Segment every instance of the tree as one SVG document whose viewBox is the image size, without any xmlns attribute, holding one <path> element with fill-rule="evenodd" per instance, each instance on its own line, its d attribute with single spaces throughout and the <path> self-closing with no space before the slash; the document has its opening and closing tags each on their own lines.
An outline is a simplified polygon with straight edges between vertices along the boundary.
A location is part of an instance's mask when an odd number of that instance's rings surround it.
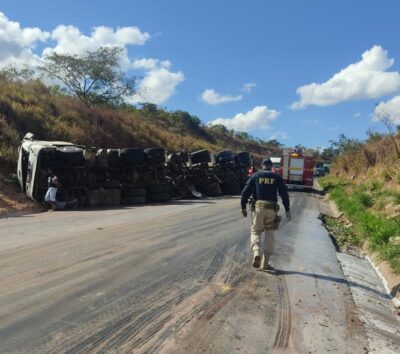
<svg viewBox="0 0 400 354">
<path fill-rule="evenodd" d="M 375 109 L 375 110 L 374 114 L 377 119 L 384 124 L 387 129 L 389 133 L 389 136 L 395 148 L 396 154 L 397 154 L 397 158 L 400 159 L 400 149 L 396 140 L 396 129 L 398 133 L 399 132 L 399 128 L 394 125 L 394 120 L 389 112 L 384 109 Z"/>
<path fill-rule="evenodd" d="M 339 137 L 338 141 L 330 140 L 330 142 L 333 148 L 337 153 L 337 155 L 339 155 L 345 152 L 354 151 L 359 150 L 363 145 L 363 144 L 359 139 L 351 138 L 347 138 L 344 134 L 340 134 Z"/>
<path fill-rule="evenodd" d="M 282 144 L 276 139 L 270 139 L 270 140 L 263 142 L 267 145 L 272 146 L 278 148 L 284 145 Z"/>
<path fill-rule="evenodd" d="M 125 96 L 133 94 L 135 91 L 136 78 L 127 76 L 119 70 L 119 58 L 122 48 L 115 47 L 111 48 L 102 47 L 93 52 L 88 52 L 83 56 L 72 55 L 53 53 L 45 58 L 45 63 L 40 69 L 52 78 L 61 81 L 67 88 L 71 92 L 87 105 L 95 103 L 121 103 Z"/>
<path fill-rule="evenodd" d="M 338 156 L 339 153 L 338 150 L 332 147 L 328 147 L 330 148 L 326 148 L 321 152 L 320 157 L 323 161 L 328 162 L 332 162 L 336 156 Z"/>
</svg>

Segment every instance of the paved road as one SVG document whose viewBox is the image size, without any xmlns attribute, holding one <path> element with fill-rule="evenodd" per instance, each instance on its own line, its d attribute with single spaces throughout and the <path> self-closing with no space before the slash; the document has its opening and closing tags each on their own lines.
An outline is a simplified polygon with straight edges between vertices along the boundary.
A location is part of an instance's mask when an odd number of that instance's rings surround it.
<svg viewBox="0 0 400 354">
<path fill-rule="evenodd" d="M 154 353 L 259 353 L 274 352 L 297 353 L 365 353 L 368 349 L 364 327 L 353 301 L 348 284 L 339 265 L 334 248 L 317 215 L 325 206 L 319 195 L 291 192 L 294 219 L 290 222 L 283 221 L 277 237 L 277 248 L 271 262 L 281 271 L 276 275 L 254 270 L 250 267 L 249 240 L 249 219 L 241 219 L 238 198 L 231 198 L 197 201 L 180 201 L 165 205 L 103 210 L 52 212 L 0 220 L 0 353 Z"/>
</svg>

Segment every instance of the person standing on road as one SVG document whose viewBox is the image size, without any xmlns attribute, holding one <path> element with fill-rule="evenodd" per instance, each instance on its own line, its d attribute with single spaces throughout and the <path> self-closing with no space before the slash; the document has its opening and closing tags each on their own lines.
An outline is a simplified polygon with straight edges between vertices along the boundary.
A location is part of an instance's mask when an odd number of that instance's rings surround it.
<svg viewBox="0 0 400 354">
<path fill-rule="evenodd" d="M 59 187 L 61 187 L 61 184 L 58 178 L 49 167 L 47 170 L 48 177 L 47 180 L 48 184 L 48 188 L 44 199 L 46 203 L 50 204 L 51 208 L 53 211 L 57 209 L 57 202 L 56 198 L 57 192 Z"/>
<path fill-rule="evenodd" d="M 246 206 L 251 194 L 254 199 L 252 206 L 251 247 L 253 254 L 253 268 L 259 268 L 261 264 L 260 249 L 260 242 L 261 234 L 265 231 L 264 253 L 261 267 L 266 270 L 275 270 L 269 263 L 269 259 L 273 249 L 275 231 L 278 227 L 280 219 L 278 215 L 279 208 L 277 195 L 279 194 L 282 200 L 288 220 L 291 221 L 290 204 L 287 188 L 280 175 L 272 172 L 273 162 L 268 158 L 262 161 L 262 169 L 251 176 L 244 187 L 241 196 L 241 212 L 243 217 L 247 217 L 247 211 Z"/>
</svg>

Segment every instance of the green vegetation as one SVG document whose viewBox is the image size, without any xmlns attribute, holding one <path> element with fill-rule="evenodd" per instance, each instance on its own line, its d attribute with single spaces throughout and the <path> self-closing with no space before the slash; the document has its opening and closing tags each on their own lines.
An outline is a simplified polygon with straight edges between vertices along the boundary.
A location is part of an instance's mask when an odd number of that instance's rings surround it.
<svg viewBox="0 0 400 354">
<path fill-rule="evenodd" d="M 88 105 L 99 103 L 121 103 L 123 96 L 132 95 L 135 91 L 136 78 L 127 76 L 121 72 L 118 64 L 122 48 L 111 48 L 102 47 L 93 52 L 88 52 L 83 56 L 76 56 L 64 54 L 59 54 L 54 52 L 50 55 L 46 56 L 42 71 L 52 79 L 56 79 L 63 83 L 67 89 L 84 103 Z"/>
<path fill-rule="evenodd" d="M 358 184 L 350 179 L 341 177 L 335 177 L 331 175 L 319 179 L 319 183 L 325 190 L 329 191 L 330 198 L 335 201 L 341 211 L 343 211 L 349 223 L 346 228 L 337 221 L 329 220 L 326 225 L 335 231 L 335 235 L 338 235 L 338 244 L 360 245 L 368 240 L 371 250 L 379 252 L 381 259 L 389 262 L 396 273 L 400 274 L 400 245 L 397 240 L 400 235 L 400 210 L 398 210 L 400 203 L 400 193 L 393 190 L 385 189 L 383 184 L 376 181 Z"/>
</svg>

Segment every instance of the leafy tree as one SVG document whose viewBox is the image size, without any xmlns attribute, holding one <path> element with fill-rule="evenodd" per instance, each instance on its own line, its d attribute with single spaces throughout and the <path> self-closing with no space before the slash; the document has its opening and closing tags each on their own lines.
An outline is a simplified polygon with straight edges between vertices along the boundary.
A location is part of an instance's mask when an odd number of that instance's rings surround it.
<svg viewBox="0 0 400 354">
<path fill-rule="evenodd" d="M 283 146 L 283 144 L 281 144 L 278 140 L 274 139 L 269 139 L 271 140 L 263 141 L 263 144 L 274 147 L 279 148 Z"/>
<path fill-rule="evenodd" d="M 173 116 L 178 120 L 183 123 L 183 125 L 187 126 L 188 127 L 193 128 L 195 129 L 200 127 L 201 121 L 197 116 L 193 116 L 189 114 L 189 113 L 185 111 L 178 110 L 174 112 L 173 111 Z"/>
<path fill-rule="evenodd" d="M 323 161 L 330 162 L 332 162 L 336 156 L 337 157 L 339 155 L 339 151 L 336 149 L 332 147 L 330 147 L 325 149 L 321 152 L 320 157 Z"/>
<path fill-rule="evenodd" d="M 87 52 L 85 56 L 81 56 L 53 53 L 46 57 L 44 65 L 41 67 L 42 71 L 52 78 L 60 80 L 67 88 L 71 92 L 87 105 L 95 103 L 119 103 L 123 101 L 124 96 L 133 94 L 135 91 L 136 78 L 127 76 L 119 70 L 119 58 L 122 48 L 109 48 L 103 47 L 93 52 Z"/>
<path fill-rule="evenodd" d="M 251 134 L 250 136 L 247 132 L 241 131 L 237 131 L 236 133 L 235 131 L 235 136 L 243 140 L 250 140 L 251 138 Z"/>
<path fill-rule="evenodd" d="M 226 135 L 228 134 L 228 130 L 225 125 L 221 124 L 212 124 L 214 125 L 210 125 L 209 128 L 211 130 L 222 135 Z"/>
<path fill-rule="evenodd" d="M 363 146 L 363 144 L 359 139 L 351 138 L 347 138 L 344 134 L 340 134 L 338 139 L 337 141 L 333 140 L 330 141 L 331 144 L 333 148 L 337 151 L 338 155 L 343 153 L 346 152 L 358 150 Z"/>
</svg>

